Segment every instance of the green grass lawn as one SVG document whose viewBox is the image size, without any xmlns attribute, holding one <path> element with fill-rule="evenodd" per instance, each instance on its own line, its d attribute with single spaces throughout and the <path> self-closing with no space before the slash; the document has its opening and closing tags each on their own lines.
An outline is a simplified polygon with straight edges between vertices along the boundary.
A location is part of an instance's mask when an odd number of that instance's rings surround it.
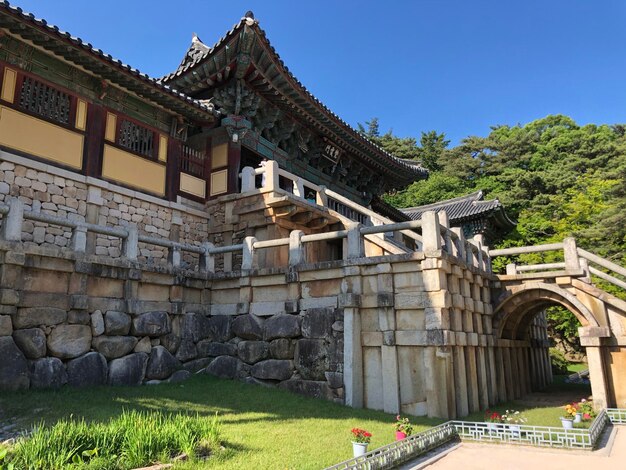
<svg viewBox="0 0 626 470">
<path fill-rule="evenodd" d="M 28 429 L 41 420 L 49 424 L 70 416 L 100 422 L 121 414 L 122 410 L 158 410 L 168 413 L 197 413 L 210 419 L 218 412 L 221 423 L 221 437 L 224 449 L 201 465 L 181 465 L 180 468 L 256 468 L 261 469 L 280 468 L 317 469 L 334 464 L 351 457 L 350 431 L 351 427 L 361 427 L 373 433 L 371 449 L 390 443 L 394 440 L 393 424 L 396 416 L 377 411 L 354 409 L 322 400 L 313 399 L 278 390 L 218 379 L 202 375 L 181 384 L 167 384 L 129 388 L 64 389 L 57 391 L 36 391 L 0 394 L 0 424 L 16 417 L 21 428 Z M 424 418 L 410 418 L 416 425 L 416 433 L 443 421 Z"/>
</svg>

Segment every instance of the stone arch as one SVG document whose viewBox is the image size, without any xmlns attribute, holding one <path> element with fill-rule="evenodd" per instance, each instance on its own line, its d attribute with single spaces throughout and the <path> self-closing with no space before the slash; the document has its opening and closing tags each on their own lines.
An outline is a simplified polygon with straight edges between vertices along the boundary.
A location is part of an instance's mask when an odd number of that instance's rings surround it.
<svg viewBox="0 0 626 470">
<path fill-rule="evenodd" d="M 536 282 L 512 287 L 504 293 L 494 311 L 493 324 L 494 332 L 497 338 L 516 339 L 524 339 L 525 332 L 536 314 L 550 305 L 558 304 L 566 308 L 575 315 L 583 327 L 590 326 L 599 326 L 598 321 L 587 307 L 580 302 L 573 294 L 555 285 L 541 282 Z"/>
</svg>

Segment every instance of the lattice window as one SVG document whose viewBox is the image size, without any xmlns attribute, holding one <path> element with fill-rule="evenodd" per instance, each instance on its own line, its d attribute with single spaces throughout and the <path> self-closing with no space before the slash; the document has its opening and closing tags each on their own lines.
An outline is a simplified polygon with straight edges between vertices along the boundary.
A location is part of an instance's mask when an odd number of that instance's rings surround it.
<svg viewBox="0 0 626 470">
<path fill-rule="evenodd" d="M 19 106 L 23 109 L 60 123 L 69 124 L 70 120 L 71 99 L 70 96 L 30 77 L 25 77 L 23 81 L 20 93 Z"/>
<path fill-rule="evenodd" d="M 118 144 L 136 153 L 150 157 L 154 156 L 154 132 L 131 121 L 123 119 L 121 123 L 118 138 Z"/>
<path fill-rule="evenodd" d="M 180 161 L 180 170 L 186 173 L 197 176 L 204 179 L 205 173 L 205 168 L 206 154 L 203 152 L 184 145 L 182 147 L 182 153 Z"/>
</svg>

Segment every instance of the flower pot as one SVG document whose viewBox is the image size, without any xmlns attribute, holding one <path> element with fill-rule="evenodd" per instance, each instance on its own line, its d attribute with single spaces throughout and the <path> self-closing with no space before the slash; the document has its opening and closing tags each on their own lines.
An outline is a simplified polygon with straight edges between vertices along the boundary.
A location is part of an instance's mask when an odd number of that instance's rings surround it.
<svg viewBox="0 0 626 470">
<path fill-rule="evenodd" d="M 401 431 L 396 431 L 395 433 L 395 437 L 396 441 L 399 441 L 405 439 L 407 436 L 407 434 Z"/>
<path fill-rule="evenodd" d="M 353 446 L 353 455 L 355 458 L 363 455 L 367 453 L 367 451 L 368 443 L 366 443 L 352 442 Z"/>
<path fill-rule="evenodd" d="M 574 415 L 573 423 L 581 423 L 582 421 L 582 413 L 576 413 L 575 417 Z"/>
<path fill-rule="evenodd" d="M 521 433 L 521 426 L 518 424 L 511 424 L 507 426 L 510 432 L 511 437 L 517 438 L 520 437 Z"/>
<path fill-rule="evenodd" d="M 573 429 L 573 419 L 569 418 L 565 418 L 561 417 L 562 427 L 565 429 Z"/>
</svg>

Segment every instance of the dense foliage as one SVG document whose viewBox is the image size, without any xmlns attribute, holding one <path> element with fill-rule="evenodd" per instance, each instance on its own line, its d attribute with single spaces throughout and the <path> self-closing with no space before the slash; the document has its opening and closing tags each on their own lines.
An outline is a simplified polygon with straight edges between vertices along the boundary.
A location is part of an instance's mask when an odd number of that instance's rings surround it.
<svg viewBox="0 0 626 470">
<path fill-rule="evenodd" d="M 395 138 L 391 132 L 381 135 L 377 119 L 367 122 L 367 128 L 361 126 L 362 131 L 381 146 L 406 158 L 415 158 L 431 171 L 429 180 L 417 182 L 402 191 L 387 195 L 386 201 L 397 207 L 412 207 L 467 194 L 482 189 L 487 199 L 498 198 L 504 205 L 510 217 L 518 222 L 515 230 L 493 244 L 499 247 L 522 246 L 560 241 L 567 236 L 576 236 L 578 245 L 618 264 L 626 265 L 626 125 L 577 125 L 571 118 L 561 115 L 554 115 L 522 125 L 493 127 L 487 137 L 472 136 L 465 139 L 456 147 L 450 149 L 444 135 L 434 132 L 422 133 L 419 146 L 415 138 Z M 570 336 L 577 322 L 560 309 L 552 309 L 550 313 L 551 325 L 559 328 L 565 337 Z M 552 262 L 554 254 L 535 254 L 522 257 L 525 262 Z M 606 290 L 621 296 L 620 290 L 610 285 L 602 285 Z"/>
</svg>

